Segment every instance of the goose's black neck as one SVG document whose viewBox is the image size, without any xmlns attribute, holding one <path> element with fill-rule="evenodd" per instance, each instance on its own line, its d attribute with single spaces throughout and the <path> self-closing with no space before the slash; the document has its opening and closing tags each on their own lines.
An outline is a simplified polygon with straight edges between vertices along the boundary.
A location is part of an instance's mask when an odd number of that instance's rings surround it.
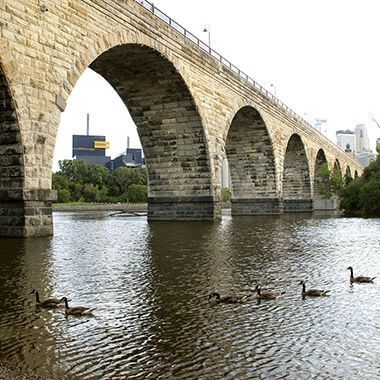
<svg viewBox="0 0 380 380">
<path fill-rule="evenodd" d="M 68 301 L 66 297 L 63 298 L 63 299 L 65 303 L 65 308 L 68 309 L 69 309 Z"/>
<path fill-rule="evenodd" d="M 302 283 L 302 292 L 305 293 L 306 292 L 306 288 L 305 283 Z"/>
<path fill-rule="evenodd" d="M 40 304 L 38 303 L 40 303 L 39 292 L 37 291 L 35 291 L 36 303 Z"/>
</svg>

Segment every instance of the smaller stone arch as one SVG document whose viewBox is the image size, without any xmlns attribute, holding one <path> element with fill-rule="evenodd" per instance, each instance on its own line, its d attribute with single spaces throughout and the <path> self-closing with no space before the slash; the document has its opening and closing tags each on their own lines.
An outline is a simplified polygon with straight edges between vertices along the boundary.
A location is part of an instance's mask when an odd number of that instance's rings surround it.
<svg viewBox="0 0 380 380">
<path fill-rule="evenodd" d="M 264 214 L 276 214 L 280 212 L 280 202 L 277 196 L 276 167 L 273 146 L 267 127 L 262 117 L 257 109 L 251 106 L 244 106 L 237 112 L 232 120 L 226 137 L 225 150 L 229 165 L 232 190 L 232 215 L 239 215 Z"/>
<path fill-rule="evenodd" d="M 323 194 L 323 186 L 325 181 L 326 173 L 324 173 L 328 171 L 328 166 L 327 159 L 325 153 L 323 149 L 319 149 L 315 160 L 314 173 L 314 187 L 313 189 L 314 201 L 323 199 L 325 198 Z"/>
<path fill-rule="evenodd" d="M 355 170 L 354 175 L 354 179 L 357 179 L 359 176 L 358 172 L 359 171 Z"/>
<path fill-rule="evenodd" d="M 342 172 L 340 163 L 338 159 L 336 159 L 334 163 L 333 170 L 333 174 L 339 174 L 342 179 Z"/>
<path fill-rule="evenodd" d="M 283 208 L 284 212 L 300 212 L 311 211 L 312 207 L 310 174 L 308 158 L 306 152 L 304 144 L 301 138 L 298 134 L 293 134 L 290 138 L 287 145 L 285 153 L 283 173 L 282 181 L 283 185 L 282 189 L 283 201 Z"/>
<path fill-rule="evenodd" d="M 344 181 L 346 184 L 352 181 L 353 177 L 352 179 L 351 169 L 350 166 L 347 166 L 345 172 Z"/>
</svg>

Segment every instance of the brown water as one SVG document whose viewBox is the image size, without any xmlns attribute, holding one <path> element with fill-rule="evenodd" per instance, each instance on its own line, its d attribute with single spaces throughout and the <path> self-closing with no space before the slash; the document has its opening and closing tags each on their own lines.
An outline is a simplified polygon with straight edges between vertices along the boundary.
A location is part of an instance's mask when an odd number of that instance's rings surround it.
<svg viewBox="0 0 380 380">
<path fill-rule="evenodd" d="M 288 379 L 380 379 L 380 220 L 313 217 L 302 215 L 275 217 L 245 217 L 235 218 L 225 215 L 221 223 L 184 223 L 176 222 L 148 223 L 144 217 L 109 217 L 107 213 L 55 213 L 55 237 L 23 240 L 0 240 L 0 357 L 34 370 L 38 377 L 45 379 Z M 248 294 L 257 282 L 264 287 L 287 291 L 282 297 L 274 301 L 251 302 L 235 305 L 209 305 L 207 297 L 212 290 L 225 294 Z M 72 304 L 96 307 L 93 317 L 65 317 L 63 310 L 39 310 L 30 291 L 38 288 L 42 298 L 65 295 L 72 299 Z M 307 285 L 332 290 L 329 297 L 302 300 L 298 283 L 302 279 L 307 280 Z M 374 284 L 350 284 L 347 269 L 350 264 L 358 274 L 377 276 Z"/>
</svg>

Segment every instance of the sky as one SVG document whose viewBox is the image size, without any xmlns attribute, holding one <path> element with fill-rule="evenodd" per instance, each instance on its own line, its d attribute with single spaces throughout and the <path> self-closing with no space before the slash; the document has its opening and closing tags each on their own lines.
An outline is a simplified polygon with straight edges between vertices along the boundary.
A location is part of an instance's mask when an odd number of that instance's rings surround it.
<svg viewBox="0 0 380 380">
<path fill-rule="evenodd" d="M 380 135 L 380 129 L 371 118 L 375 119 L 380 123 L 380 53 L 379 45 L 380 25 L 378 20 L 380 13 L 380 1 L 374 0 L 197 0 L 188 1 L 167 0 L 154 0 L 155 6 L 207 43 L 208 33 L 202 31 L 205 27 L 210 31 L 211 47 L 259 83 L 272 92 L 282 101 L 312 124 L 316 118 L 327 119 L 328 136 L 335 142 L 335 131 L 341 129 L 354 129 L 356 124 L 366 123 L 371 142 L 371 148 L 375 150 L 375 141 Z M 102 77 L 88 69 L 82 75 L 69 98 L 66 110 L 62 113 L 55 151 L 53 170 L 58 170 L 57 160 L 71 159 L 71 148 L 72 134 L 86 134 L 86 114 L 90 112 L 90 134 L 106 135 L 112 146 L 106 153 L 114 157 L 126 150 L 129 135 L 131 148 L 140 146 L 136 128 L 120 98 Z"/>
</svg>

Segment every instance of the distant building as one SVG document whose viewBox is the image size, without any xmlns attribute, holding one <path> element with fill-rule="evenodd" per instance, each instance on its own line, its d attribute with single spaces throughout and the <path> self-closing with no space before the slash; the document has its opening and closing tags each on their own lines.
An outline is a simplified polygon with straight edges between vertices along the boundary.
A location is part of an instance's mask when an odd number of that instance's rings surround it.
<svg viewBox="0 0 380 380">
<path fill-rule="evenodd" d="M 144 164 L 142 154 L 142 150 L 139 148 L 127 148 L 126 152 L 112 160 L 109 161 L 106 165 L 108 169 L 113 170 L 114 170 L 120 167 L 143 167 Z"/>
<path fill-rule="evenodd" d="M 369 165 L 373 160 L 374 162 L 376 158 L 376 154 L 371 151 L 363 151 L 365 152 L 358 153 L 356 154 L 356 158 L 360 163 L 363 167 L 365 167 Z"/>
<path fill-rule="evenodd" d="M 355 127 L 356 147 L 356 153 L 367 152 L 365 151 L 370 151 L 370 147 L 367 129 L 365 125 L 366 124 L 360 124 Z"/>
<path fill-rule="evenodd" d="M 72 157 L 76 159 L 80 159 L 88 163 L 95 164 L 105 165 L 111 159 L 110 156 L 106 156 L 105 151 L 109 148 L 109 144 L 106 140 L 105 136 L 85 135 L 73 135 Z"/>
<path fill-rule="evenodd" d="M 354 132 L 349 130 L 339 130 L 337 131 L 336 132 L 336 139 L 337 145 L 348 153 L 350 153 L 355 156 L 356 148 L 356 138 Z"/>
<path fill-rule="evenodd" d="M 317 119 L 319 118 L 315 119 L 314 128 L 315 128 L 322 134 L 326 136 L 327 136 L 327 120 L 325 119 Z"/>
</svg>

